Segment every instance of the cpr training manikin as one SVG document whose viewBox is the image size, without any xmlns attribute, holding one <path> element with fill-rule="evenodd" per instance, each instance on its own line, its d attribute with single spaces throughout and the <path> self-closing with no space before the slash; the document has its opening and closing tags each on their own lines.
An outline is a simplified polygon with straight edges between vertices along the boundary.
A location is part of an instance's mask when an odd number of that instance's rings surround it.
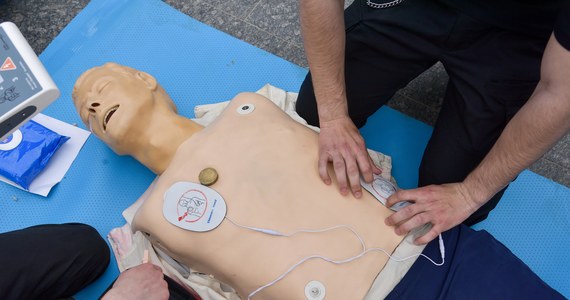
<svg viewBox="0 0 570 300">
<path fill-rule="evenodd" d="M 196 272 L 206 274 L 227 286 L 241 299 L 325 299 L 362 299 L 375 292 L 379 275 L 393 254 L 393 260 L 390 264 L 410 266 L 424 248 L 410 244 L 404 254 L 396 256 L 394 250 L 404 241 L 383 220 L 393 212 L 384 206 L 371 193 L 364 193 L 361 199 L 341 195 L 335 185 L 327 185 L 320 179 L 317 168 L 318 133 L 295 121 L 267 98 L 255 93 L 239 93 L 212 123 L 205 127 L 177 113 L 174 103 L 152 75 L 124 66 L 108 63 L 88 70 L 77 80 L 73 93 L 73 100 L 84 124 L 118 154 L 132 156 L 159 176 L 134 215 L 132 230 L 143 234 L 158 251 Z M 403 257 L 409 257 L 403 262 L 396 261 Z"/>
</svg>

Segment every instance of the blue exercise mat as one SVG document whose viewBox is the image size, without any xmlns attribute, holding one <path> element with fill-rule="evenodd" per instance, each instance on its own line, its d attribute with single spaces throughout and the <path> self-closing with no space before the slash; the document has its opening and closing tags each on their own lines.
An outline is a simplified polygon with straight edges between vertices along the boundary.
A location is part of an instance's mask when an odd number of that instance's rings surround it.
<svg viewBox="0 0 570 300">
<path fill-rule="evenodd" d="M 52 42 L 40 57 L 63 94 L 60 98 L 43 113 L 70 123 L 82 124 L 71 102 L 71 91 L 76 78 L 87 69 L 112 60 L 147 72 L 155 76 L 175 101 L 181 114 L 192 118 L 194 105 L 228 100 L 241 91 L 255 91 L 267 83 L 292 91 L 297 91 L 306 74 L 306 70 L 194 20 L 158 0 L 93 0 Z M 95 137 L 90 137 L 63 181 L 53 189 L 48 198 L 32 195 L 4 184 L 0 186 L 1 232 L 44 223 L 82 222 L 93 225 L 103 237 L 113 228 L 124 224 L 121 212 L 142 194 L 155 176 L 132 158 L 118 156 Z M 568 297 L 570 293 L 568 269 L 570 261 L 562 252 L 570 247 L 570 211 L 569 206 L 570 190 L 526 170 L 509 189 L 498 207 L 487 220 L 477 228 L 486 228 L 510 248 L 547 282 Z M 418 165 L 431 131 L 430 127 L 388 108 L 381 108 L 362 130 L 369 147 L 393 156 L 393 173 L 401 187 L 408 188 L 416 186 Z M 95 299 L 118 275 L 117 265 L 113 262 L 103 277 L 77 295 L 77 299 Z"/>
</svg>

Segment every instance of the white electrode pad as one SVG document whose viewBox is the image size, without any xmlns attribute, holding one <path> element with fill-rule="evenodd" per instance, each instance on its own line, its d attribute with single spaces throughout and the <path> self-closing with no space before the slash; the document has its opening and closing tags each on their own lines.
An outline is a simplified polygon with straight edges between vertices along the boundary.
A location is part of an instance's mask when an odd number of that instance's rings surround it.
<svg viewBox="0 0 570 300">
<path fill-rule="evenodd" d="M 240 106 L 235 110 L 238 112 L 238 113 L 244 115 L 249 114 L 255 110 L 255 106 L 252 104 L 244 104 Z"/>
<path fill-rule="evenodd" d="M 395 185 L 390 182 L 379 175 L 373 174 L 374 176 L 373 182 L 371 184 L 367 183 L 361 178 L 361 185 L 376 198 L 386 207 L 387 198 L 397 191 Z M 388 208 L 394 211 L 398 211 L 402 208 L 406 206 L 411 204 L 411 202 L 405 201 L 401 201 Z"/>
<path fill-rule="evenodd" d="M 226 203 L 219 193 L 212 189 L 203 185 L 191 182 L 176 182 L 164 193 L 163 216 L 172 224 L 183 229 L 198 232 L 203 232 L 213 230 L 224 220 L 227 209 Z"/>
<path fill-rule="evenodd" d="M 326 288 L 321 282 L 314 280 L 308 283 L 305 287 L 305 296 L 307 300 L 322 300 L 325 298 L 326 292 Z"/>
</svg>

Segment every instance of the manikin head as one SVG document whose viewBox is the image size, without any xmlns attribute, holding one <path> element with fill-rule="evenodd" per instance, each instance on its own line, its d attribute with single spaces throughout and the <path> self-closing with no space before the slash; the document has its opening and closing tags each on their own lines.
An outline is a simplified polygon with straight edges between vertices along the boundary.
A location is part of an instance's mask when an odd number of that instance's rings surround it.
<svg viewBox="0 0 570 300">
<path fill-rule="evenodd" d="M 76 82 L 72 95 L 75 106 L 82 120 L 91 131 L 117 153 L 130 155 L 149 168 L 156 174 L 161 174 L 167 168 L 175 154 L 178 146 L 203 127 L 187 118 L 178 115 L 174 103 L 164 90 L 151 75 L 131 68 L 113 63 L 108 63 L 102 66 L 93 68 L 82 74 Z"/>
<path fill-rule="evenodd" d="M 92 68 L 81 75 L 76 82 L 73 90 L 72 97 L 77 110 L 84 124 L 98 137 L 108 145 L 118 154 L 133 154 L 136 148 L 143 147 L 149 142 L 153 135 L 159 134 L 157 126 L 150 126 L 165 119 L 177 116 L 176 107 L 170 98 L 158 83 L 155 78 L 148 74 L 128 67 L 113 63 L 107 63 L 102 66 Z"/>
</svg>

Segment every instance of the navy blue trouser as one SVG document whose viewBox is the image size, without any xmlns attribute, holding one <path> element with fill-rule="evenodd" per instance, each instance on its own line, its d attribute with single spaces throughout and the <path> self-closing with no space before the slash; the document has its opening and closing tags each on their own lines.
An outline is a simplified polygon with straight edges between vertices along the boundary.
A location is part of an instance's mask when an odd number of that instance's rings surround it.
<svg viewBox="0 0 570 300">
<path fill-rule="evenodd" d="M 365 0 L 356 0 L 345 12 L 346 38 L 345 74 L 349 113 L 356 126 L 360 127 L 364 125 L 368 117 L 388 101 L 397 91 L 435 63 L 440 60 L 450 77 L 445 96 L 432 136 L 425 150 L 419 171 L 419 185 L 439 184 L 462 181 L 479 163 L 492 147 L 508 122 L 531 95 L 539 79 L 541 59 L 548 37 L 538 38 L 502 29 L 471 18 L 468 14 L 457 11 L 435 0 L 406 0 L 401 4 L 389 9 L 374 9 L 367 6 Z M 310 72 L 301 86 L 296 111 L 311 124 L 318 126 L 318 116 Z M 471 225 L 485 219 L 498 202 L 503 192 L 502 191 L 464 222 Z"/>
<path fill-rule="evenodd" d="M 397 286 L 391 292 L 385 299 L 463 299 L 565 299 L 564 297 L 541 280 L 529 267 L 486 231 L 476 231 L 464 225 L 461 225 L 443 233 L 446 255 L 444 266 L 436 266 L 423 257 L 419 257 Z M 440 256 L 437 238 L 427 245 L 423 253 L 438 262 Z"/>
<path fill-rule="evenodd" d="M 46 300 L 70 297 L 95 280 L 106 270 L 110 260 L 110 253 L 108 245 L 94 228 L 83 224 L 72 223 L 59 225 L 42 225 L 0 234 L 0 299 L 6 300 L 37 299 Z"/>
</svg>

